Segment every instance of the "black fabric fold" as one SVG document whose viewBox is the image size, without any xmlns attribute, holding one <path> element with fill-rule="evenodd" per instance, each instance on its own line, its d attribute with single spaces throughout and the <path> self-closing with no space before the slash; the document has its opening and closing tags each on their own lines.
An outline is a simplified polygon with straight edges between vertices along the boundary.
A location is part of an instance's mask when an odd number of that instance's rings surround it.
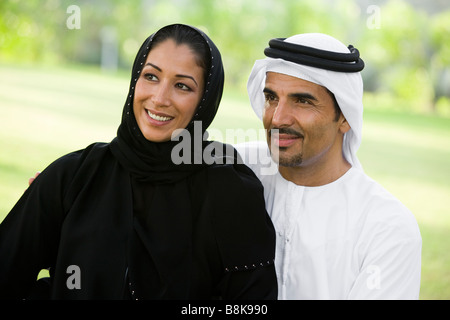
<svg viewBox="0 0 450 320">
<path fill-rule="evenodd" d="M 153 143 L 142 136 L 133 114 L 133 99 L 135 83 L 152 41 L 151 35 L 143 44 L 135 60 L 129 92 L 116 138 L 110 143 L 95 143 L 82 150 L 63 156 L 44 170 L 28 189 L 0 226 L 0 297 L 24 298 L 30 290 L 40 269 L 51 267 L 53 271 L 50 296 L 55 299 L 209 299 L 218 296 L 224 299 L 275 299 L 277 294 L 276 277 L 273 265 L 266 265 L 250 272 L 227 272 L 227 266 L 243 266 L 273 260 L 275 252 L 275 233 L 265 208 L 262 185 L 250 169 L 242 164 L 235 149 L 228 145 L 209 141 L 189 145 L 193 160 L 177 165 L 171 159 L 172 148 L 180 141 Z M 193 134 L 196 129 L 195 124 L 202 124 L 202 134 L 212 122 L 221 99 L 224 76 L 219 51 L 204 33 L 194 28 L 202 35 L 209 46 L 213 63 L 210 67 L 203 96 L 193 119 L 186 129 Z M 78 266 L 81 273 L 81 289 L 67 287 L 68 266 Z M 199 157 L 213 142 L 216 163 L 192 161 Z"/>
<path fill-rule="evenodd" d="M 204 160 L 199 163 L 194 159 L 201 157 L 204 149 L 210 142 L 204 141 L 200 136 L 202 146 L 201 150 L 191 147 L 191 161 L 181 164 L 175 164 L 171 157 L 171 151 L 180 141 L 170 141 L 159 143 L 148 141 L 141 133 L 133 113 L 133 104 L 134 92 L 137 80 L 145 62 L 148 53 L 152 45 L 152 40 L 155 34 L 151 34 L 144 42 L 140 48 L 133 64 L 131 79 L 129 90 L 122 114 L 122 120 L 117 132 L 117 136 L 110 144 L 112 152 L 123 166 L 141 181 L 147 181 L 157 183 L 168 183 L 177 181 L 205 167 Z M 216 46 L 205 33 L 198 29 L 191 27 L 201 35 L 209 47 L 211 54 L 211 65 L 208 70 L 204 93 L 198 106 L 195 115 L 186 129 L 193 138 L 200 139 L 194 133 L 195 122 L 201 126 L 203 134 L 212 122 L 217 112 L 222 97 L 224 80 L 224 72 L 221 55 Z"/>
<path fill-rule="evenodd" d="M 284 41 L 286 38 L 274 38 L 269 41 L 269 47 L 264 50 L 265 56 L 272 58 L 280 58 L 292 62 L 318 68 L 332 71 L 353 73 L 351 72 L 358 72 L 364 69 L 364 61 L 360 58 L 358 50 L 351 45 L 348 45 L 349 53 L 333 52 L 305 46 Z"/>
</svg>

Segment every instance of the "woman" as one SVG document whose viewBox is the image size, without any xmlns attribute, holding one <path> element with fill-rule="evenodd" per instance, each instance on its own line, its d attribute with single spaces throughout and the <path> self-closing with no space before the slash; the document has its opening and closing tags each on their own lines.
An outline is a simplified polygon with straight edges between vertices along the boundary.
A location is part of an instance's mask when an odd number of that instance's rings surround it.
<svg viewBox="0 0 450 320">
<path fill-rule="evenodd" d="M 204 131 L 211 123 L 216 113 L 222 94 L 224 76 L 220 53 L 213 43 L 203 32 L 185 25 L 172 25 L 163 28 L 148 38 L 141 47 L 134 62 L 130 87 L 117 136 L 110 144 L 96 143 L 58 159 L 37 177 L 0 226 L 0 297 L 24 298 L 28 296 L 40 269 L 51 268 L 51 297 L 61 299 L 209 299 L 217 297 L 225 299 L 275 299 L 277 294 L 274 266 L 275 236 L 272 224 L 265 210 L 262 188 L 259 181 L 250 170 L 235 159 L 234 164 L 207 164 L 203 161 L 194 161 L 211 142 L 204 141 L 200 151 L 192 147 L 191 160 L 177 165 L 172 160 L 172 151 L 178 140 L 171 138 L 176 129 L 184 129 L 193 134 L 196 121 L 200 122 Z"/>
</svg>

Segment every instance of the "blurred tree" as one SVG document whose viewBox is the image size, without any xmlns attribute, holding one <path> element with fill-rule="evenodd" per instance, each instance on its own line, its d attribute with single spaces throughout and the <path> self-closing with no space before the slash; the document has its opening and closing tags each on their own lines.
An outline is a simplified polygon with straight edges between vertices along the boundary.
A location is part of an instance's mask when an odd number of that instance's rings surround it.
<svg viewBox="0 0 450 320">
<path fill-rule="evenodd" d="M 396 101 L 396 106 L 422 112 L 434 111 L 438 87 L 437 74 L 441 74 L 445 67 L 436 56 L 444 47 L 436 50 L 445 36 L 445 32 L 434 32 L 439 40 L 435 44 L 433 49 L 430 22 L 435 21 L 436 17 L 430 16 L 423 10 L 415 8 L 403 0 L 391 0 L 381 7 L 382 22 L 380 29 L 372 29 L 366 28 L 364 34 L 359 40 L 366 59 L 369 63 L 365 72 L 365 89 L 380 92 L 389 92 Z M 434 72 L 429 62 L 435 60 L 437 65 Z M 436 27 L 439 31 L 442 27 Z M 442 19 L 440 23 L 445 24 Z"/>
<path fill-rule="evenodd" d="M 285 0 L 168 0 L 132 0 L 128 1 L 112 0 L 25 0 L 0 1 L 0 62 L 76 63 L 100 65 L 102 53 L 102 37 L 107 29 L 118 41 L 119 67 L 129 70 L 139 46 L 146 37 L 165 24 L 180 22 L 194 25 L 206 31 L 220 48 L 225 63 L 227 87 L 232 86 L 244 91 L 248 75 L 256 59 L 264 58 L 263 51 L 269 39 L 307 32 L 323 32 L 336 37 L 346 44 L 353 44 L 359 49 L 366 63 L 366 68 L 363 72 L 366 90 L 392 97 L 394 104 L 410 109 L 424 111 L 448 108 L 450 113 L 450 10 L 444 6 L 442 0 L 431 0 L 424 3 L 414 0 L 319 0 L 310 2 Z M 79 6 L 81 15 L 80 28 L 68 28 L 67 21 L 71 14 L 66 11 L 71 5 Z"/>
<path fill-rule="evenodd" d="M 437 108 L 442 107 L 438 111 L 443 114 L 450 115 L 450 11 L 446 11 L 436 15 L 431 24 L 431 44 L 430 48 L 432 52 L 430 63 L 430 71 L 432 75 L 433 83 L 433 87 L 435 88 L 434 103 L 433 105 Z"/>
<path fill-rule="evenodd" d="M 0 58 L 4 61 L 55 61 L 60 59 L 59 45 L 60 41 L 55 32 L 58 24 L 58 17 L 63 17 L 65 12 L 60 12 L 56 9 L 59 5 L 58 0 L 32 0 L 26 1 L 10 0 L 10 1 L 0 1 Z M 58 15 L 48 19 L 42 19 L 42 11 L 46 18 L 49 11 Z"/>
</svg>

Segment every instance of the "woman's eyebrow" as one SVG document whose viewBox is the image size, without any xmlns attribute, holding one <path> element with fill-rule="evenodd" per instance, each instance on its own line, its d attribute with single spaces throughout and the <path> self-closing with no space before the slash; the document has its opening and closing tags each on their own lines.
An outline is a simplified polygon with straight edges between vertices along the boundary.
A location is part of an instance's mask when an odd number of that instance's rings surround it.
<svg viewBox="0 0 450 320">
<path fill-rule="evenodd" d="M 147 65 L 151 66 L 161 72 L 162 72 L 162 69 L 155 65 L 149 62 L 144 65 L 147 66 Z"/>
<path fill-rule="evenodd" d="M 184 78 L 188 78 L 192 80 L 196 85 L 197 87 L 198 85 L 197 81 L 192 77 L 192 76 L 180 74 L 177 74 L 176 77 Z M 154 68 L 160 72 L 162 72 L 162 69 L 159 67 L 149 62 L 144 65 L 146 66 L 148 65 Z"/>
<path fill-rule="evenodd" d="M 188 78 L 192 80 L 196 85 L 198 88 L 198 85 L 195 79 L 191 76 L 187 75 L 177 74 L 176 77 Z"/>
</svg>

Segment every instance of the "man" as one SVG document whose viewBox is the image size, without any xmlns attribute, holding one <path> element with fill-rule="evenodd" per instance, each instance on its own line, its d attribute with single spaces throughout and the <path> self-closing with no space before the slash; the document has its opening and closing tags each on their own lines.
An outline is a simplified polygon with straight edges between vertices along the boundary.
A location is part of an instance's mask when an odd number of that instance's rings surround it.
<svg viewBox="0 0 450 320">
<path fill-rule="evenodd" d="M 409 210 L 378 184 L 364 173 L 356 155 L 361 140 L 363 107 L 362 103 L 363 85 L 360 73 L 364 66 L 357 50 L 323 34 L 303 34 L 284 39 L 273 39 L 265 51 L 267 58 L 256 61 L 248 81 L 248 90 L 253 110 L 262 120 L 267 133 L 267 142 L 238 145 L 242 157 L 260 178 L 264 186 L 267 209 L 274 223 L 277 235 L 276 265 L 280 299 L 419 299 L 421 256 L 421 237 L 416 220 Z M 266 159 L 260 159 L 264 153 L 278 164 L 278 172 L 274 175 L 261 174 Z M 247 159 L 257 159 L 251 153 L 258 154 L 259 163 Z"/>
</svg>

